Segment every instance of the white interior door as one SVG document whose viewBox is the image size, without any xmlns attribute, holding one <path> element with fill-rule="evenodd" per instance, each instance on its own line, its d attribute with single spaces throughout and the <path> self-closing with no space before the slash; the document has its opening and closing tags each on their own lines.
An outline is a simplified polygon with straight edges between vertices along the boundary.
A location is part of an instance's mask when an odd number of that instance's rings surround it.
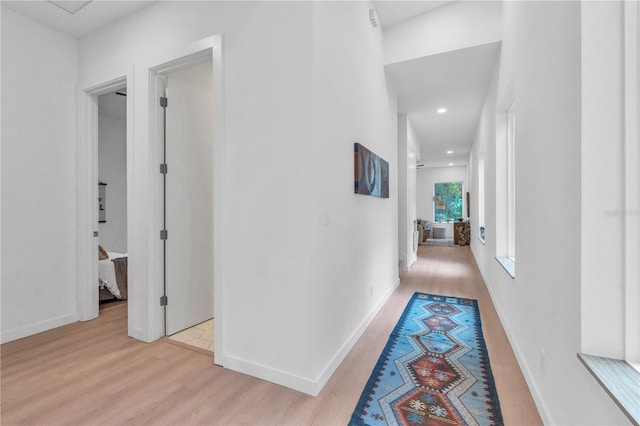
<svg viewBox="0 0 640 426">
<path fill-rule="evenodd" d="M 166 176 L 166 228 L 168 232 L 166 243 L 166 293 L 168 301 L 166 308 L 166 334 L 170 335 L 213 317 L 213 250 L 212 231 L 213 223 L 212 176 L 212 153 L 213 131 L 212 122 L 213 100 L 212 65 L 210 61 L 169 73 L 166 80 L 168 104 L 166 110 L 166 157 L 168 172 Z"/>
</svg>

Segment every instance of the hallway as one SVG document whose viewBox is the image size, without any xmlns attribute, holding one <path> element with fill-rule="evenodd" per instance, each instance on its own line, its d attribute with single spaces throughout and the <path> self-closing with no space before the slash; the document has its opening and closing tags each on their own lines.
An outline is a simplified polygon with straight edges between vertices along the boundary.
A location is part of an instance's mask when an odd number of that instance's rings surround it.
<svg viewBox="0 0 640 426">
<path fill-rule="evenodd" d="M 471 254 L 469 248 L 420 246 L 418 261 L 409 272 L 402 275 L 400 285 L 317 397 L 312 397 L 293 390 L 212 365 L 211 357 L 161 341 L 146 344 L 126 337 L 126 309 L 114 308 L 92 321 L 70 325 L 2 345 L 2 424 L 143 424 L 239 424 L 346 425 L 371 371 L 407 301 L 415 291 L 478 299 L 484 333 L 505 424 L 542 424 L 530 394 Z"/>
<path fill-rule="evenodd" d="M 394 308 L 393 316 L 400 316 L 406 303 L 415 291 L 427 293 L 469 298 L 478 300 L 484 336 L 500 402 L 504 424 L 530 425 L 542 423 L 529 390 L 490 297 L 486 286 L 480 274 L 469 247 L 444 247 L 420 246 L 418 250 L 418 262 L 413 265 L 410 272 L 401 275 L 401 285 L 381 312 L 385 312 L 393 300 L 398 302 L 398 306 Z M 389 324 L 389 334 L 394 324 Z"/>
</svg>

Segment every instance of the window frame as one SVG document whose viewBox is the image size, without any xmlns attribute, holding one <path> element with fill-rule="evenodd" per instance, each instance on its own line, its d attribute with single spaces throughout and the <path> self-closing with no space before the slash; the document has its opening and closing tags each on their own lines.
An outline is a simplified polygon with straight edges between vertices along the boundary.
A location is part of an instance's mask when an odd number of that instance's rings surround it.
<svg viewBox="0 0 640 426">
<path fill-rule="evenodd" d="M 506 251 L 507 257 L 516 263 L 516 249 L 515 238 L 516 228 L 515 224 L 516 220 L 515 200 L 516 192 L 516 159 L 515 155 L 516 145 L 516 110 L 514 101 L 507 112 L 507 202 L 507 244 Z"/>
<path fill-rule="evenodd" d="M 637 260 L 640 258 L 640 184 L 640 150 L 638 146 L 640 142 L 640 80 L 638 76 L 640 72 L 640 6 L 635 2 L 624 2 L 624 55 L 625 59 L 624 68 L 625 73 L 624 82 L 625 92 L 624 103 L 625 125 L 624 123 L 625 181 L 624 199 L 625 203 L 625 217 L 624 221 L 625 235 L 624 247 L 625 261 L 624 281 L 625 289 L 625 361 L 640 373 L 640 266 Z"/>
<path fill-rule="evenodd" d="M 624 300 L 616 304 L 616 308 L 624 311 L 623 323 L 623 348 L 617 347 L 614 359 L 585 347 L 585 334 L 592 338 L 588 330 L 583 330 L 582 351 L 589 350 L 591 354 L 579 353 L 578 357 L 598 382 L 634 424 L 640 423 L 640 411 L 636 402 L 640 393 L 637 386 L 640 374 L 640 266 L 637 261 L 640 256 L 640 177 L 640 78 L 640 5 L 636 2 L 623 2 L 622 7 L 623 54 L 622 58 L 623 74 L 623 118 L 622 123 L 623 137 L 623 208 L 615 213 L 622 216 L 624 269 L 622 279 Z M 596 314 L 592 302 L 585 306 L 584 301 L 581 305 L 582 316 Z M 597 12 L 591 11 L 588 16 L 593 20 Z M 621 356 L 625 359 L 617 359 Z"/>
<path fill-rule="evenodd" d="M 485 234 L 485 156 L 484 152 L 481 152 L 478 163 L 478 238 L 482 244 L 485 244 L 486 235 Z"/>
<path fill-rule="evenodd" d="M 495 183 L 496 205 L 495 214 L 496 224 L 495 235 L 496 241 L 495 258 L 509 276 L 515 280 L 516 239 L 515 235 L 516 225 L 515 192 L 516 158 L 515 154 L 516 142 L 516 128 L 515 124 L 516 110 L 516 104 L 514 99 L 507 109 L 496 113 L 496 153 L 495 162 L 496 179 Z"/>
<path fill-rule="evenodd" d="M 434 182 L 433 187 L 433 197 L 435 198 L 437 196 L 436 191 L 436 185 L 443 184 L 460 184 L 460 209 L 461 209 L 459 217 L 463 217 L 465 205 L 465 201 L 463 196 L 464 192 L 464 181 L 447 181 L 445 182 Z M 456 217 L 449 220 L 449 218 L 445 218 L 446 220 L 438 222 L 436 219 L 436 205 L 437 201 L 434 198 L 432 207 L 433 207 L 433 219 L 434 223 L 453 223 L 456 221 Z"/>
</svg>

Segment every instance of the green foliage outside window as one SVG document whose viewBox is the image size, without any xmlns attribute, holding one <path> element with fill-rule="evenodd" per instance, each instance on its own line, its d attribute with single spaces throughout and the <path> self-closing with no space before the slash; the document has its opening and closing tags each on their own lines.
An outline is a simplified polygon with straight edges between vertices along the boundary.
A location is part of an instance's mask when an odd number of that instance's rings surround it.
<svg viewBox="0 0 640 426">
<path fill-rule="evenodd" d="M 462 217 L 463 206 L 462 195 L 462 182 L 452 182 L 448 183 L 435 183 L 434 188 L 434 195 L 440 197 L 441 202 L 444 202 L 444 208 L 439 208 L 439 203 L 434 200 L 434 218 L 435 222 L 441 222 L 454 221 L 458 218 Z"/>
</svg>

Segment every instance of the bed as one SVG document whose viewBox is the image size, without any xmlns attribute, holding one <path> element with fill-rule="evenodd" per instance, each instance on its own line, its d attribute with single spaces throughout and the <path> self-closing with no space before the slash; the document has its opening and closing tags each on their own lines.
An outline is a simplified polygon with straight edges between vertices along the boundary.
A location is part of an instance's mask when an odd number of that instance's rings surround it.
<svg viewBox="0 0 640 426">
<path fill-rule="evenodd" d="M 127 253 L 104 252 L 108 258 L 99 259 L 99 300 L 102 302 L 112 300 L 126 300 L 128 295 L 128 258 Z"/>
</svg>

